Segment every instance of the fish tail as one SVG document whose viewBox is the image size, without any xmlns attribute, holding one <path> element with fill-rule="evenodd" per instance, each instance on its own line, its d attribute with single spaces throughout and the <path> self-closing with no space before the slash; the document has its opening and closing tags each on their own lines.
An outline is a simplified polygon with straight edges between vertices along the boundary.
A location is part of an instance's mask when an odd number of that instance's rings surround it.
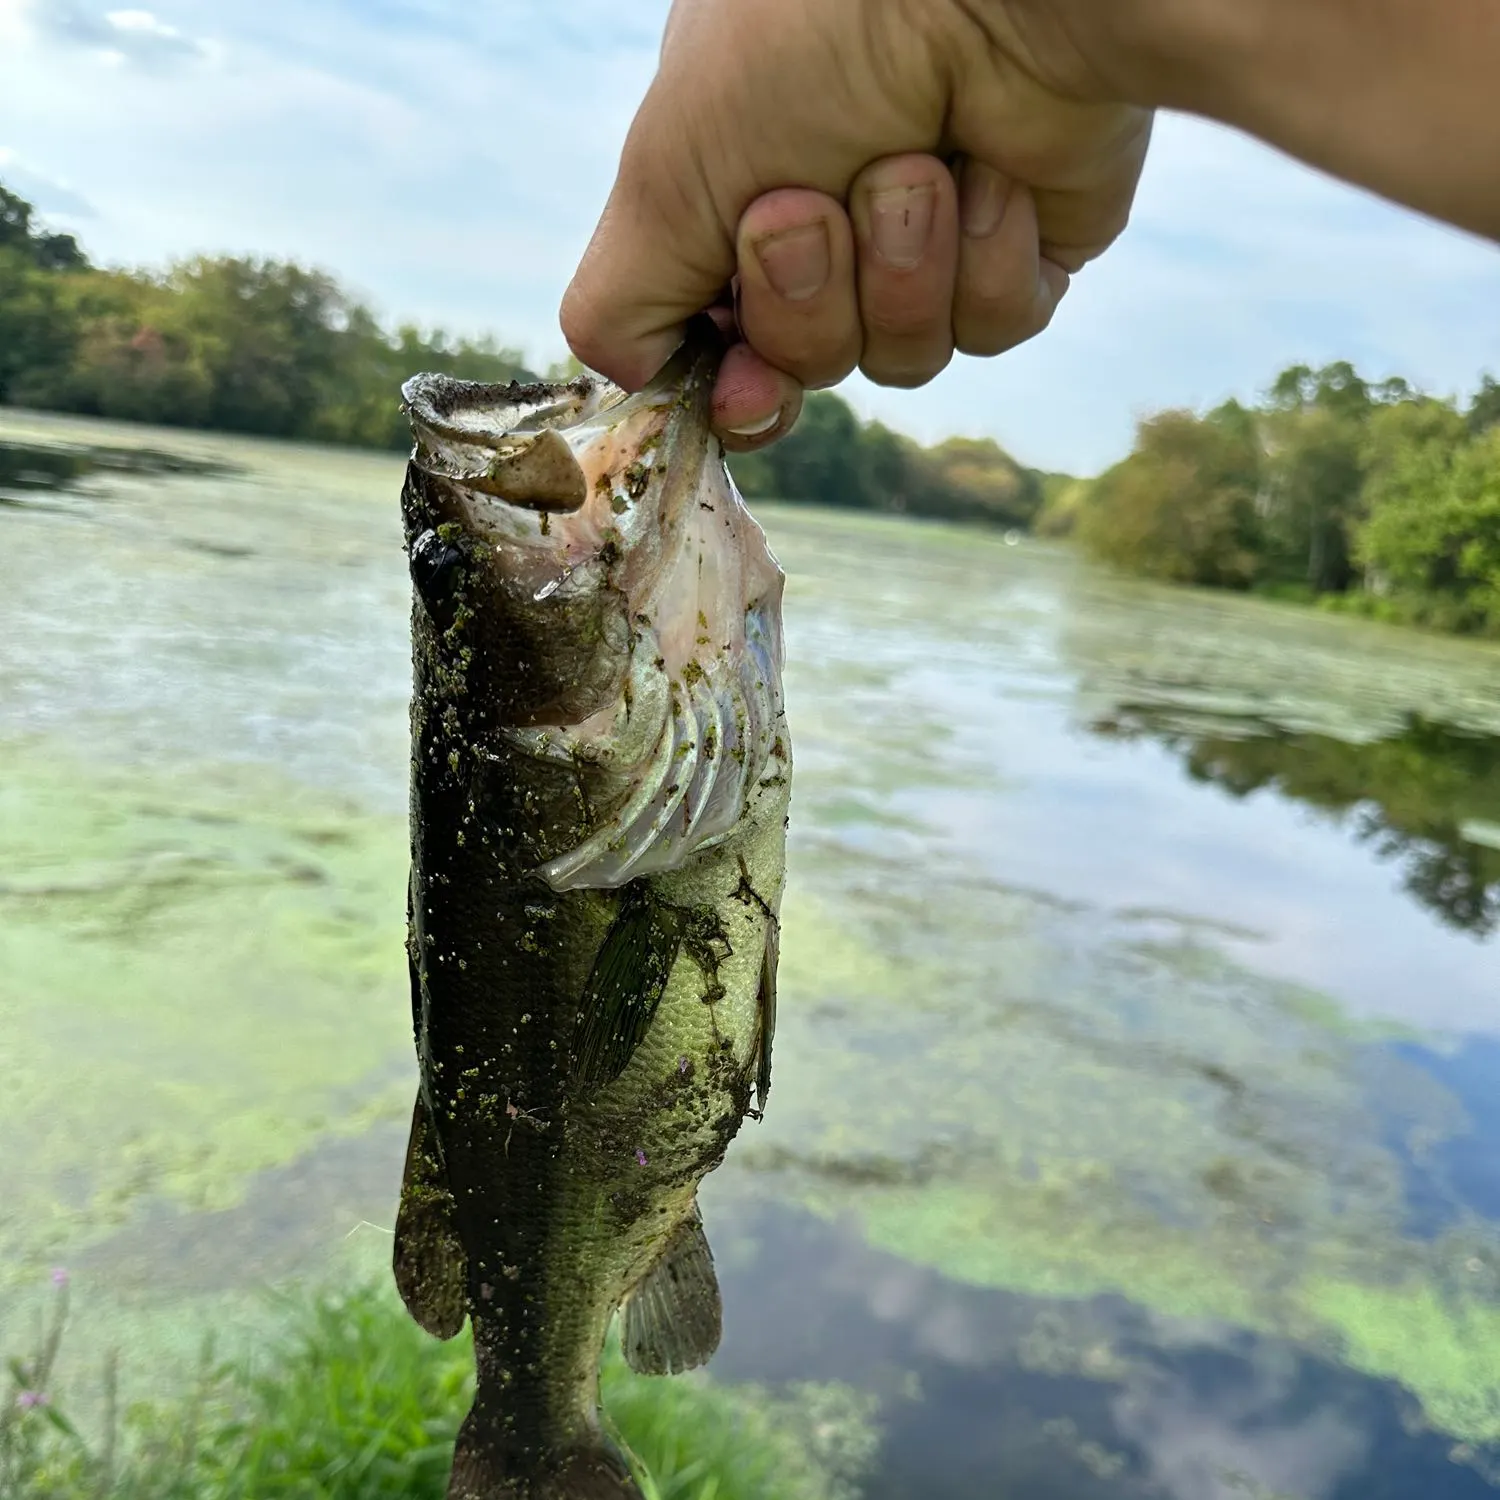
<svg viewBox="0 0 1500 1500">
<path fill-rule="evenodd" d="M 592 1445 L 573 1448 L 540 1467 L 527 1463 L 524 1474 L 477 1431 L 471 1414 L 459 1432 L 446 1500 L 645 1500 L 621 1454 L 601 1433 Z"/>
</svg>

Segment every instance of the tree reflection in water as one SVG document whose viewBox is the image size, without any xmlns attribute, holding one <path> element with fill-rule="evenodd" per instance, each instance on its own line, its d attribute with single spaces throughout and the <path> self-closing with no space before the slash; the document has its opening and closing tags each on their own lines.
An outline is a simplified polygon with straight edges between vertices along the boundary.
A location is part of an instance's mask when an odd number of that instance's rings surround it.
<svg viewBox="0 0 1500 1500">
<path fill-rule="evenodd" d="M 1399 734 L 1371 743 L 1351 743 L 1327 735 L 1291 732 L 1261 718 L 1214 719 L 1212 732 L 1194 733 L 1181 714 L 1147 706 L 1127 706 L 1092 726 L 1095 732 L 1114 739 L 1155 741 L 1180 754 L 1190 777 L 1242 799 L 1266 789 L 1317 810 L 1348 830 L 1380 859 L 1399 863 L 1406 892 L 1448 926 L 1485 940 L 1500 927 L 1500 849 L 1473 840 L 1475 825 L 1500 826 L 1500 741 L 1413 715 Z"/>
<path fill-rule="evenodd" d="M 148 448 L 56 444 L 0 440 L 0 504 L 17 503 L 13 497 L 37 491 L 67 490 L 81 480 L 101 471 L 139 475 L 218 475 L 233 472 L 231 465 Z"/>
</svg>

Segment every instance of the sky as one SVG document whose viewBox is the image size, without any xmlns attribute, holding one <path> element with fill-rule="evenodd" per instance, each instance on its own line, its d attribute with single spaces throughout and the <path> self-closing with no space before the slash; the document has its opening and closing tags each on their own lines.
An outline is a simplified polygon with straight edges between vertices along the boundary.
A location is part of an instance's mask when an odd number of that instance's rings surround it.
<svg viewBox="0 0 1500 1500">
<path fill-rule="evenodd" d="M 155 0 L 149 11 L 93 0 L 0 0 L 0 176 L 105 263 L 156 265 L 197 252 L 253 253 L 300 259 L 333 272 L 384 316 L 466 334 L 493 333 L 543 367 L 564 354 L 556 307 L 607 193 L 624 131 L 653 71 L 665 0 Z M 961 359 L 921 392 L 883 391 L 856 377 L 841 389 L 858 410 L 929 442 L 954 433 L 994 437 L 1028 464 L 1087 475 L 1123 456 L 1139 418 L 1157 409 L 1255 397 L 1286 364 L 1349 358 L 1372 379 L 1398 373 L 1441 395 L 1472 390 L 1484 370 L 1500 371 L 1500 249 L 1378 202 L 1216 126 L 1172 116 L 1161 121 L 1131 228 L 1109 255 L 1080 275 L 1047 334 L 992 362 Z"/>
</svg>

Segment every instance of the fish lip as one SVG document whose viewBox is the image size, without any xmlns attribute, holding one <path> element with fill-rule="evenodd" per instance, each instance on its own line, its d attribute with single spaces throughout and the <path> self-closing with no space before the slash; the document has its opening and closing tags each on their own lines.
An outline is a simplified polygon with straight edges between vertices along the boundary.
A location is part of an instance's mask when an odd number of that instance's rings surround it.
<svg viewBox="0 0 1500 1500">
<path fill-rule="evenodd" d="M 557 430 L 624 398 L 593 376 L 583 375 L 568 383 L 488 384 L 459 380 L 442 374 L 426 373 L 413 376 L 402 385 L 402 406 L 414 433 L 411 463 L 429 475 L 531 510 L 564 514 L 580 509 L 588 498 L 585 478 Z"/>
</svg>

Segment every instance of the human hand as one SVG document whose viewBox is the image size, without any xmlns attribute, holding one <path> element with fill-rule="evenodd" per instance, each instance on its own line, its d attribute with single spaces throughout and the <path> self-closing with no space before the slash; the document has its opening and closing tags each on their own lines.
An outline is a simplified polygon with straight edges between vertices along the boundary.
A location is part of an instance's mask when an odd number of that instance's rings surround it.
<svg viewBox="0 0 1500 1500">
<path fill-rule="evenodd" d="M 675 0 L 657 75 L 629 133 L 614 190 L 563 305 L 563 329 L 576 356 L 629 389 L 642 387 L 677 347 L 686 318 L 734 293 L 742 341 L 728 351 L 718 380 L 714 419 L 728 447 L 742 451 L 775 440 L 796 420 L 803 388 L 834 385 L 857 367 L 878 384 L 917 387 L 941 372 L 955 351 L 994 356 L 1045 328 L 1074 273 L 1108 246 L 1124 227 L 1149 140 L 1149 112 L 1098 100 L 1126 96 L 1105 87 L 1061 16 L 1067 5 L 1027 0 Z"/>
</svg>

